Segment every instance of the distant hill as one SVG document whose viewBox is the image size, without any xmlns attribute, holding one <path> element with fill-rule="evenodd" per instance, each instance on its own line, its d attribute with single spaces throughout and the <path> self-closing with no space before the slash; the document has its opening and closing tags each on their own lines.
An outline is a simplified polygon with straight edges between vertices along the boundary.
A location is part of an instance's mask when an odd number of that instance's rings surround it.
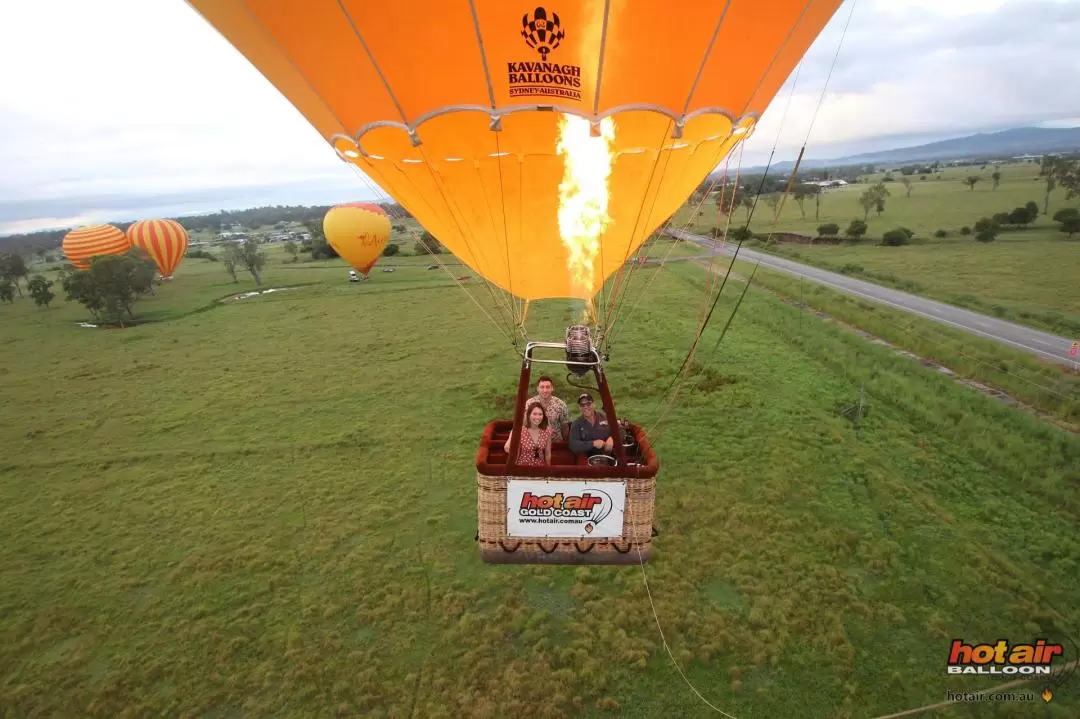
<svg viewBox="0 0 1080 719">
<path fill-rule="evenodd" d="M 801 168 L 837 167 L 847 165 L 873 164 L 878 165 L 924 161 L 940 161 L 1008 157 L 1026 154 L 1060 153 L 1080 151 L 1080 127 L 1066 128 L 1046 128 L 1024 127 L 989 133 L 982 133 L 939 141 L 927 144 L 829 159 L 804 159 Z M 774 172 L 787 172 L 794 168 L 794 161 L 776 162 L 770 169 L 770 175 Z M 765 167 L 744 168 L 743 172 L 762 171 Z"/>
</svg>

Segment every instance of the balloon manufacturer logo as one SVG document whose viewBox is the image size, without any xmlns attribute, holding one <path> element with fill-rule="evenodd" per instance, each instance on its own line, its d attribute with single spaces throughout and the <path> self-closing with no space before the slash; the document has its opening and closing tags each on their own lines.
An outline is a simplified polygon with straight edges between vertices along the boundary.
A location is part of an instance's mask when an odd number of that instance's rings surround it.
<svg viewBox="0 0 1080 719">
<path fill-rule="evenodd" d="M 534 10 L 531 20 L 528 12 L 523 16 L 522 23 L 523 29 L 521 33 L 527 45 L 537 51 L 540 55 L 542 60 L 546 61 L 549 53 L 556 48 L 565 37 L 565 32 L 561 27 L 560 19 L 557 13 L 551 13 L 550 20 L 546 10 L 542 7 L 538 7 Z"/>
<path fill-rule="evenodd" d="M 532 14 L 526 13 L 522 16 L 522 27 L 521 34 L 527 46 L 539 53 L 540 61 L 507 61 L 509 97 L 539 96 L 581 100 L 581 65 L 553 62 L 549 61 L 549 56 L 566 36 L 558 14 L 537 6 Z"/>
</svg>

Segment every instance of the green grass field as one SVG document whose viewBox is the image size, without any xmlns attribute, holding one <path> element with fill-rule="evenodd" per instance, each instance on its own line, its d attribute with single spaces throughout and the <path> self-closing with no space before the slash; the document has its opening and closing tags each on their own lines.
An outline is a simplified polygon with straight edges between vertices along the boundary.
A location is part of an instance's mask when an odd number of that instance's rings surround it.
<svg viewBox="0 0 1080 719">
<path fill-rule="evenodd" d="M 1065 191 L 1055 188 L 1050 197 L 1050 217 L 1043 215 L 1028 229 L 1004 232 L 992 243 L 983 244 L 958 233 L 962 226 L 973 226 L 978 218 L 1022 206 L 1033 199 L 1042 209 L 1046 189 L 1035 164 L 999 165 L 1003 177 L 997 190 L 992 189 L 991 174 L 995 166 L 950 168 L 921 180 L 913 175 L 911 197 L 898 181 L 886 184 L 891 193 L 882 216 L 870 212 L 868 233 L 859 244 L 823 245 L 775 245 L 766 249 L 802 262 L 837 271 L 845 268 L 861 278 L 1066 336 L 1080 336 L 1080 238 L 1069 240 L 1050 219 L 1056 211 L 1066 206 L 1080 207 L 1080 198 L 1065 202 Z M 843 230 L 851 220 L 864 217 L 857 198 L 870 185 L 862 183 L 828 190 L 822 197 L 819 218 L 815 219 L 814 198 L 804 201 L 805 220 L 797 202 L 789 198 L 779 219 L 774 224 L 771 209 L 762 199 L 754 211 L 751 229 L 761 234 L 776 231 L 816 235 L 818 225 L 834 221 Z M 905 247 L 880 246 L 881 234 L 900 225 L 916 231 L 917 242 Z M 711 198 L 701 208 L 702 213 L 689 227 L 706 235 L 717 223 L 715 200 Z M 673 223 L 680 228 L 692 219 L 690 207 L 682 208 Z M 730 222 L 733 228 L 744 224 L 748 213 L 737 209 Z M 961 180 L 971 174 L 983 178 L 972 190 Z M 932 237 L 939 228 L 949 233 L 945 239 Z M 882 178 L 882 172 L 867 178 L 872 183 Z"/>
<path fill-rule="evenodd" d="M 274 249 L 262 286 L 295 289 L 222 303 L 217 300 L 254 287 L 247 273 L 234 285 L 219 263 L 190 259 L 137 310 L 151 322 L 121 331 L 79 328 L 87 313 L 59 299 L 45 311 L 24 300 L 0 308 L 5 351 L 0 356 L 0 646 L 0 707 L 10 716 L 688 717 L 712 714 L 680 679 L 663 648 L 639 567 L 491 567 L 477 559 L 474 453 L 484 423 L 509 415 L 519 366 L 509 345 L 445 273 L 425 270 L 429 258 L 392 258 L 398 270 L 350 285 L 341 261 L 285 264 Z M 741 285 L 729 285 L 672 409 L 661 425 L 666 388 L 689 347 L 708 275 L 691 262 L 636 270 L 628 301 L 649 281 L 649 294 L 623 328 L 608 367 L 621 415 L 652 429 L 662 466 L 658 487 L 654 558 L 645 571 L 667 644 L 690 680 L 708 700 L 736 717 L 871 717 L 944 700 L 947 689 L 990 687 L 998 681 L 945 676 L 944 664 L 951 639 L 1020 641 L 1078 633 L 1080 584 L 1080 439 L 840 330 L 814 321 L 767 293 L 751 288 L 720 348 L 713 348 Z M 558 339 L 577 309 L 553 301 L 530 308 L 528 328 L 536 338 Z M 1030 704 L 969 705 L 940 711 L 945 717 L 1028 717 Z M 1080 713 L 1080 686 L 1075 680 L 1039 711 L 1062 719 Z M 868 412 L 857 429 L 841 412 L 856 403 L 862 386 Z M 574 394 L 560 378 L 556 388 L 566 400 Z"/>
</svg>

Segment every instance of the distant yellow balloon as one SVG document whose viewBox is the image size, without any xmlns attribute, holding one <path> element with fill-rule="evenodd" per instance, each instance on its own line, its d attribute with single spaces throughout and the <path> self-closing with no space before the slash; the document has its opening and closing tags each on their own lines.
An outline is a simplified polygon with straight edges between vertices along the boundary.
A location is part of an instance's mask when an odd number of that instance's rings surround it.
<svg viewBox="0 0 1080 719">
<path fill-rule="evenodd" d="M 387 244 L 391 233 L 391 222 L 389 216 L 384 209 L 376 204 L 357 202 L 343 204 L 333 207 L 325 216 L 323 222 L 324 233 L 328 242 L 340 256 L 359 272 L 366 276 L 381 255 Z"/>
</svg>

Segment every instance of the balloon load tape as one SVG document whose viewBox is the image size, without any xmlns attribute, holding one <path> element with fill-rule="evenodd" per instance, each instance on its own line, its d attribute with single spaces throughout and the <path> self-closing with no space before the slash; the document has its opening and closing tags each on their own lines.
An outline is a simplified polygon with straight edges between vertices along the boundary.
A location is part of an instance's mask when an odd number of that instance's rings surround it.
<svg viewBox="0 0 1080 719">
<path fill-rule="evenodd" d="M 590 366 L 574 363 L 594 363 L 593 346 L 589 327 L 581 325 L 575 325 L 567 328 L 565 338 L 567 369 L 579 377 L 585 375 L 589 370 Z"/>
</svg>

